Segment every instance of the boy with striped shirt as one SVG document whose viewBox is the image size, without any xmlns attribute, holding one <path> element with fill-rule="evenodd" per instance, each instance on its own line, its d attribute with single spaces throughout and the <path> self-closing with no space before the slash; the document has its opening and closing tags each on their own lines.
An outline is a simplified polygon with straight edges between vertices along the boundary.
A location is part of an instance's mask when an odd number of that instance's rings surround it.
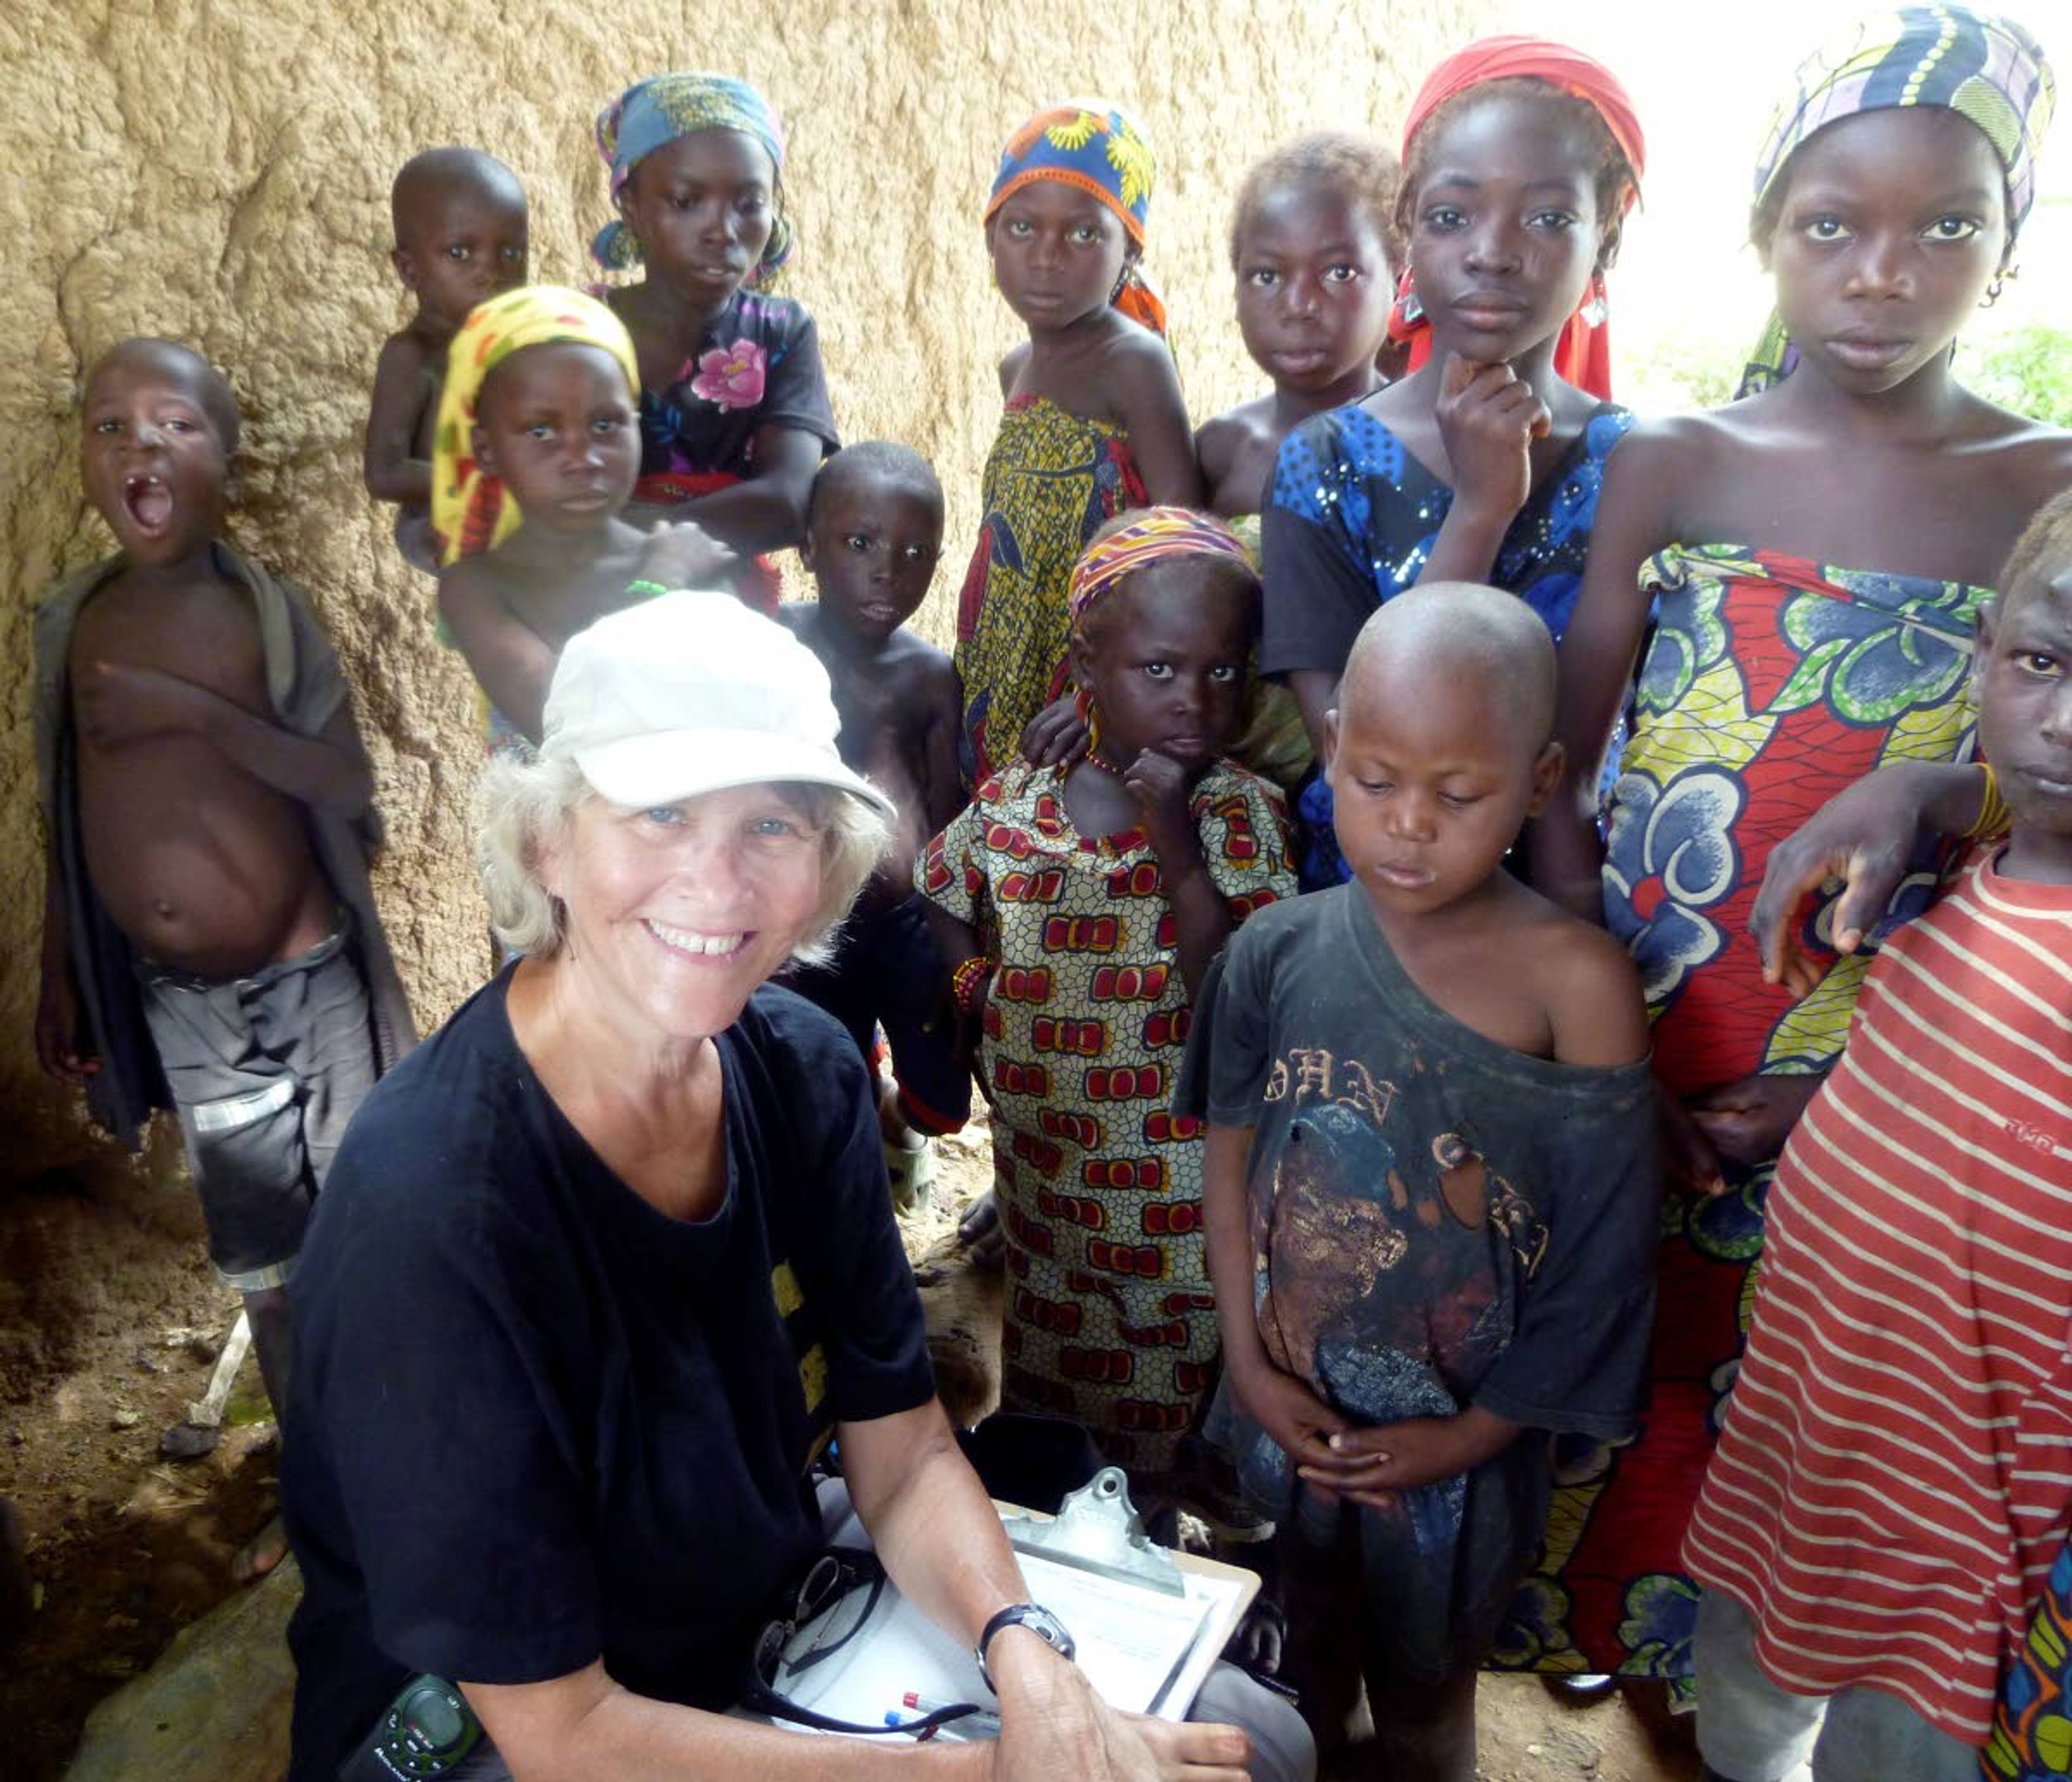
<svg viewBox="0 0 2072 1782">
<path fill-rule="evenodd" d="M 1811 1758 L 1815 1777 L 1975 1782 L 2004 1656 L 2019 1638 L 2072 1517 L 2072 495 L 2045 508 L 2015 548 L 1997 600 L 1983 612 L 1975 667 L 1983 746 L 2012 821 L 2009 836 L 1971 860 L 1950 894 L 1888 944 L 1865 981 L 1845 1055 L 1796 1131 L 1777 1171 L 1749 1344 L 1684 1553 L 1705 1589 L 1696 1637 L 1700 1743 L 1709 1778 L 1773 1782 Z"/>
</svg>

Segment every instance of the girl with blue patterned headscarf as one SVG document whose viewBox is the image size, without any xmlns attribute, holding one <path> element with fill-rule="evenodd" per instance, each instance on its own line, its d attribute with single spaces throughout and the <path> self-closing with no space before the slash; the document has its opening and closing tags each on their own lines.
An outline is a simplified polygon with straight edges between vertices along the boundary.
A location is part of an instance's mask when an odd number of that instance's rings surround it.
<svg viewBox="0 0 2072 1782">
<path fill-rule="evenodd" d="M 767 554 L 799 542 L 812 477 L 823 456 L 838 444 L 812 318 L 800 303 L 766 290 L 791 253 L 794 236 L 784 208 L 785 138 L 776 113 L 761 93 L 738 79 L 707 72 L 669 72 L 640 80 L 599 113 L 595 134 L 620 215 L 595 237 L 592 253 L 607 270 L 641 272 L 641 278 L 604 293 L 632 338 L 640 364 L 641 475 L 629 519 L 657 512 L 701 525 L 742 555 L 736 589 L 759 609 L 775 610 L 779 579 Z M 754 150 L 692 146 L 726 133 L 746 140 Z M 713 278 L 715 253 L 739 269 L 731 284 Z"/>
</svg>

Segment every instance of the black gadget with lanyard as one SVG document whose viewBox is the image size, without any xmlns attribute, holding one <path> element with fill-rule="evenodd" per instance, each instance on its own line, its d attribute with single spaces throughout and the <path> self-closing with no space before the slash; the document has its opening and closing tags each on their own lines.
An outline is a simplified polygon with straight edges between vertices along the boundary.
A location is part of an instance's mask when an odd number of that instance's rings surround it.
<svg viewBox="0 0 2072 1782">
<path fill-rule="evenodd" d="M 865 1548 L 828 1547 L 814 1558 L 797 1590 L 766 1625 L 756 1642 L 750 1673 L 740 1697 L 740 1706 L 768 1717 L 824 1731 L 872 1736 L 894 1734 L 920 1738 L 989 1710 L 977 1702 L 954 1702 L 894 1724 L 866 1725 L 823 1715 L 790 1699 L 775 1687 L 779 1675 L 799 1676 L 842 1650 L 867 1627 L 884 1594 L 886 1576 L 876 1554 Z"/>
</svg>

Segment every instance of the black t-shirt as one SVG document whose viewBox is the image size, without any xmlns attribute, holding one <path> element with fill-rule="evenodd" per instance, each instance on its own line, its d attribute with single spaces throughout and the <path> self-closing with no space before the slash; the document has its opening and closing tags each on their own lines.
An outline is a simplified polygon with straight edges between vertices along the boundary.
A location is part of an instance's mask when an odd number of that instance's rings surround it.
<svg viewBox="0 0 2072 1782">
<path fill-rule="evenodd" d="M 617 1178 L 551 1101 L 516 1044 L 505 1009 L 508 974 L 487 987 L 380 1085 L 352 1125 L 319 1204 L 293 1283 L 298 1350 L 282 1467 L 283 1504 L 306 1591 L 290 1632 L 298 1671 L 292 1776 L 327 1779 L 411 1673 L 508 1685 L 555 1678 L 602 1656 L 615 1679 L 637 1692 L 716 1709 L 734 1700 L 763 1613 L 820 1540 L 803 1471 L 831 1426 L 911 1410 L 933 1392 L 922 1314 L 889 1207 L 875 1113 L 856 1047 L 837 1023 L 789 991 L 765 988 L 720 1040 L 728 1179 L 725 1203 L 709 1220 L 687 1223 L 661 1214 Z"/>
<path fill-rule="evenodd" d="M 1198 995 L 1174 1110 L 1254 1132 L 1247 1179 L 1252 1309 L 1270 1359 L 1363 1425 L 1446 1415 L 1476 1405 L 1525 1428 L 1618 1442 L 1631 1435 L 1644 1393 L 1659 1220 L 1654 1093 L 1649 1064 L 1583 1068 L 1515 1052 L 1466 1027 L 1427 998 L 1394 956 L 1361 887 L 1351 883 L 1260 911 L 1231 939 Z M 1468 1475 L 1400 1492 L 1393 1509 L 1360 1512 L 1367 1609 L 1400 1667 L 1420 1675 L 1476 1661 L 1539 1536 L 1548 1487 L 1546 1442 L 1527 1436 Z M 1277 1521 L 1324 1521 L 1288 1455 L 1227 1399 L 1212 1421 L 1248 1491 Z"/>
</svg>

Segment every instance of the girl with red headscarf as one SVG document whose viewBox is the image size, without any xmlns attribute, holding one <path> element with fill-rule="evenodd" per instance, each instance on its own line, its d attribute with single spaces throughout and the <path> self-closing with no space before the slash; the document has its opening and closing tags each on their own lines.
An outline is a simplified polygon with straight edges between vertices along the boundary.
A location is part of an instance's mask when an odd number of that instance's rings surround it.
<svg viewBox="0 0 2072 1782">
<path fill-rule="evenodd" d="M 1434 69 L 1413 102 L 1404 138 L 1404 174 L 1396 215 L 1408 262 L 1392 330 L 1409 347 L 1410 374 L 1355 405 L 1313 418 L 1283 442 L 1264 510 L 1265 606 L 1260 670 L 1289 683 L 1320 751 L 1324 718 L 1354 636 L 1375 607 L 1423 578 L 1491 582 L 1524 597 L 1558 637 L 1577 596 L 1605 459 L 1632 420 L 1610 400 L 1601 283 L 1638 190 L 1645 147 L 1630 100 L 1610 71 L 1579 52 L 1540 39 L 1503 36 L 1472 44 Z M 1330 792 L 1319 776 L 1303 792 L 1306 886 L 1338 883 L 1347 875 L 1331 833 Z"/>
</svg>

